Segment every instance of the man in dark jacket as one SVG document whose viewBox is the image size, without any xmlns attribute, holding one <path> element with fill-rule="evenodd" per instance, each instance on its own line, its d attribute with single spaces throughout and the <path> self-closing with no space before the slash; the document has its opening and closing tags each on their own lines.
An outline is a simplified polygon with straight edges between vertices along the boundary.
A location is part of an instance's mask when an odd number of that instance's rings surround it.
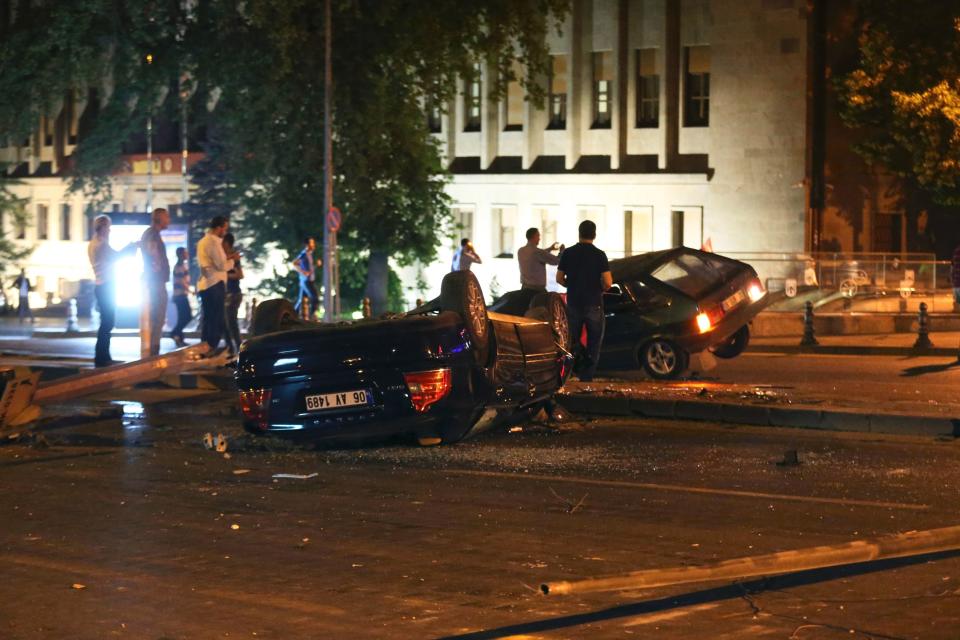
<svg viewBox="0 0 960 640">
<path fill-rule="evenodd" d="M 596 235 L 596 224 L 586 219 L 579 226 L 579 243 L 566 249 L 560 257 L 556 279 L 558 284 L 567 287 L 567 312 L 572 344 L 578 344 L 582 330 L 586 326 L 588 362 L 578 375 L 583 382 L 592 380 L 597 368 L 604 331 L 603 293 L 613 285 L 607 254 L 593 245 Z"/>
</svg>

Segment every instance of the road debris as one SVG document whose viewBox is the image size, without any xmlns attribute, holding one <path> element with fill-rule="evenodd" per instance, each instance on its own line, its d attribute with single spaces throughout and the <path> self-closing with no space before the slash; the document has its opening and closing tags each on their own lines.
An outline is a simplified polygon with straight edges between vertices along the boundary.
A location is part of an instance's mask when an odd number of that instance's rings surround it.
<svg viewBox="0 0 960 640">
<path fill-rule="evenodd" d="M 783 460 L 776 462 L 777 466 L 798 466 L 800 463 L 797 452 L 796 450 L 786 450 L 784 454 Z"/>
<path fill-rule="evenodd" d="M 77 590 L 82 590 L 86 589 L 86 585 L 79 583 L 73 583 L 72 585 L 72 589 Z"/>
<path fill-rule="evenodd" d="M 299 479 L 301 480 L 310 479 L 318 476 L 318 472 L 307 474 L 301 474 L 279 473 L 273 474 L 271 478 L 278 479 Z"/>
<path fill-rule="evenodd" d="M 242 475 L 250 473 L 250 469 L 236 469 L 232 471 L 234 475 Z"/>
<path fill-rule="evenodd" d="M 565 505 L 566 513 L 573 514 L 582 507 L 589 493 L 584 494 L 576 504 L 571 500 L 559 495 L 552 487 L 548 487 L 555 498 Z"/>
</svg>

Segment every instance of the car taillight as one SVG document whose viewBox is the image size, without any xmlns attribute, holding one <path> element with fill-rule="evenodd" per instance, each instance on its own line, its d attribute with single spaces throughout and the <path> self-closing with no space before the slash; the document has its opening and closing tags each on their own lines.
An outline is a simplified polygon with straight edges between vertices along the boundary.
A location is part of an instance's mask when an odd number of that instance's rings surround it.
<svg viewBox="0 0 960 640">
<path fill-rule="evenodd" d="M 701 334 L 709 331 L 713 328 L 711 321 L 707 313 L 699 313 L 696 318 L 697 326 Z"/>
<path fill-rule="evenodd" d="M 269 408 L 272 392 L 270 389 L 255 389 L 253 390 L 244 390 L 240 391 L 240 405 L 242 413 L 245 419 L 256 424 L 259 429 L 266 430 L 269 422 Z"/>
<path fill-rule="evenodd" d="M 757 302 L 763 298 L 766 293 L 759 281 L 754 280 L 749 286 L 747 291 L 749 299 L 753 302 Z"/>
<path fill-rule="evenodd" d="M 452 382 L 451 369 L 444 369 L 407 373 L 403 374 L 409 391 L 412 405 L 416 411 L 423 412 L 430 406 L 445 397 L 452 390 Z"/>
</svg>

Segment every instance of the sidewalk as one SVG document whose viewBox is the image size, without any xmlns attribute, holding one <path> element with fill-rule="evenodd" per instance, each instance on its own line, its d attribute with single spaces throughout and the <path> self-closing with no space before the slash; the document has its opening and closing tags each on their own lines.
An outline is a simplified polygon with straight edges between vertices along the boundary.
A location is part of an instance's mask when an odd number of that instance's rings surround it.
<svg viewBox="0 0 960 640">
<path fill-rule="evenodd" d="M 922 355 L 957 357 L 960 352 L 960 331 L 929 333 L 929 338 L 934 346 L 924 349 L 913 348 L 918 336 L 914 333 L 895 333 L 815 336 L 820 345 L 814 346 L 800 346 L 801 335 L 769 337 L 757 336 L 751 338 L 748 351 L 755 353 L 815 353 L 835 355 L 884 355 L 899 356 Z"/>
</svg>

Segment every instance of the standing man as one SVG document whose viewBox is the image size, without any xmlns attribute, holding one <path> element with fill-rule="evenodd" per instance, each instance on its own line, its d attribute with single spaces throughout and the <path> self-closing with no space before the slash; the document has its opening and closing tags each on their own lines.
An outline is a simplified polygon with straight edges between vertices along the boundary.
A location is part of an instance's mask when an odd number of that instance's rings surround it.
<svg viewBox="0 0 960 640">
<path fill-rule="evenodd" d="M 583 327 L 587 329 L 587 362 L 578 375 L 581 381 L 591 381 L 597 369 L 604 330 L 604 318 L 602 294 L 612 286 L 612 276 L 606 254 L 593 245 L 596 235 L 596 224 L 587 219 L 579 224 L 579 243 L 565 250 L 560 258 L 556 279 L 559 284 L 567 287 L 567 312 L 572 344 L 578 344 Z"/>
<path fill-rule="evenodd" d="M 138 247 L 138 242 L 129 243 L 121 252 L 114 249 L 109 244 L 111 218 L 106 215 L 99 215 L 93 220 L 94 234 L 88 245 L 88 257 L 95 275 L 95 295 L 100 315 L 100 324 L 97 335 L 94 363 L 96 368 L 103 367 L 118 363 L 111 358 L 110 351 L 111 332 L 115 325 L 115 296 L 114 267 L 117 260 L 126 255 L 134 255 Z"/>
<path fill-rule="evenodd" d="M 151 224 L 143 233 L 140 244 L 144 267 L 143 271 L 144 293 L 140 318 L 141 358 L 158 355 L 162 333 L 162 329 L 165 322 L 168 299 L 166 284 L 170 278 L 170 267 L 161 233 L 169 226 L 170 216 L 166 209 L 158 208 L 153 210 L 151 217 Z"/>
<path fill-rule="evenodd" d="M 527 244 L 520 248 L 517 253 L 520 272 L 521 289 L 541 292 L 546 291 L 547 280 L 546 271 L 546 265 L 559 265 L 560 257 L 552 254 L 553 251 L 563 252 L 564 247 L 555 242 L 546 250 L 538 248 L 541 238 L 541 234 L 537 228 L 533 227 L 526 231 Z"/>
<path fill-rule="evenodd" d="M 315 286 L 316 267 L 322 266 L 322 259 L 314 260 L 313 256 L 317 241 L 312 237 L 307 237 L 304 241 L 304 247 L 292 263 L 299 276 L 299 289 L 298 296 L 295 306 L 296 311 L 302 316 L 301 309 L 304 297 L 308 298 L 309 304 L 309 320 L 314 318 L 318 304 L 318 296 Z"/>
<path fill-rule="evenodd" d="M 235 249 L 235 239 L 232 233 L 226 233 L 223 239 L 224 252 L 228 255 L 234 255 L 232 268 L 227 271 L 227 275 L 225 295 L 225 340 L 230 356 L 238 354 L 241 342 L 241 337 L 238 320 L 238 312 L 243 298 L 240 281 L 244 276 L 239 254 Z"/>
<path fill-rule="evenodd" d="M 188 253 L 186 247 L 180 247 L 176 249 L 177 262 L 173 269 L 173 302 L 177 310 L 177 323 L 170 334 L 178 347 L 182 347 L 186 344 L 184 339 L 183 330 L 193 317 L 188 297 L 190 288 L 190 278 L 188 260 Z"/>
<path fill-rule="evenodd" d="M 482 264 L 482 261 L 475 251 L 471 241 L 467 238 L 461 239 L 460 247 L 454 254 L 451 267 L 451 271 L 470 271 L 473 263 Z"/>
<path fill-rule="evenodd" d="M 227 255 L 224 250 L 223 239 L 227 232 L 228 222 L 225 216 L 216 216 L 210 222 L 208 231 L 197 245 L 197 257 L 201 273 L 197 286 L 202 306 L 202 326 L 201 337 L 210 347 L 210 356 L 217 349 L 224 330 L 224 313 L 227 273 L 233 266 L 233 260 L 237 254 Z"/>
<path fill-rule="evenodd" d="M 18 289 L 19 295 L 19 301 L 18 312 L 19 322 L 22 324 L 27 316 L 29 316 L 31 323 L 35 323 L 35 319 L 29 304 L 29 292 L 32 286 L 25 273 L 25 269 L 21 268 L 20 274 L 14 281 L 14 287 Z"/>
</svg>

